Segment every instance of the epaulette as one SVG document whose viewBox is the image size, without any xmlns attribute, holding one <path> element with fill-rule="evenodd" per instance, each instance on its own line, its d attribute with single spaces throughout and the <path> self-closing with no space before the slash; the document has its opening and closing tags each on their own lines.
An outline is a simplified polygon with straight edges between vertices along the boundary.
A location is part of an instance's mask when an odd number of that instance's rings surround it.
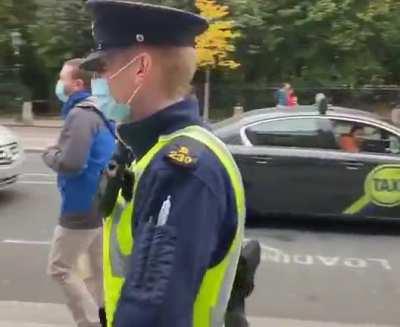
<svg viewBox="0 0 400 327">
<path fill-rule="evenodd" d="M 206 149 L 205 145 L 192 138 L 184 136 L 176 139 L 166 147 L 164 156 L 167 161 L 172 164 L 183 168 L 187 168 L 194 169 L 197 165 L 202 151 Z"/>
</svg>

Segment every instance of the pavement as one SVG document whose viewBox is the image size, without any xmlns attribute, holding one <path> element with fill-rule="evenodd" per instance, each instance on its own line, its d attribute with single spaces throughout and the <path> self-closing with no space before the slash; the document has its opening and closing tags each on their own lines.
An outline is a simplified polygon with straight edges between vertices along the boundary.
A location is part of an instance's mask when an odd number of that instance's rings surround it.
<svg viewBox="0 0 400 327">
<path fill-rule="evenodd" d="M 9 302 L 3 303 L 0 302 L 0 316 L 2 319 L 0 322 L 0 327 L 74 327 L 73 322 L 64 305 L 58 304 L 32 303 Z M 323 325 L 319 322 L 295 320 L 289 319 L 259 318 L 251 318 L 250 327 L 265 327 L 269 326 L 276 327 L 353 327 L 372 327 L 378 325 L 368 324 L 357 325 L 351 324 L 343 324 L 324 322 Z M 389 327 L 387 326 L 379 325 L 382 327 Z M 51 311 L 51 315 L 47 314 Z"/>
<path fill-rule="evenodd" d="M 255 291 L 248 303 L 251 327 L 273 326 L 278 327 L 340 327 L 375 326 L 379 327 L 400 326 L 400 312 L 398 308 L 400 301 L 400 258 L 398 235 L 400 231 L 397 225 L 376 224 L 372 225 L 298 221 L 270 221 L 266 220 L 250 222 L 246 232 L 246 237 L 259 240 L 262 245 L 262 262 L 257 275 Z M 0 192 L 0 327 L 73 327 L 71 319 L 64 305 L 64 300 L 59 288 L 44 274 L 51 236 L 55 225 L 60 200 L 56 188 L 56 176 L 42 164 L 39 153 L 28 151 L 22 175 L 17 185 Z M 14 126 L 13 130 L 18 133 L 28 150 L 39 149 L 55 141 L 59 129 L 44 127 L 39 128 Z"/>
<path fill-rule="evenodd" d="M 10 127 L 27 127 L 48 128 L 59 128 L 61 127 L 63 123 L 61 119 L 56 119 L 58 118 L 54 117 L 50 119 L 36 119 L 30 123 L 25 123 L 21 121 L 15 119 L 9 118 L 0 118 L 0 125 L 2 125 Z"/>
</svg>

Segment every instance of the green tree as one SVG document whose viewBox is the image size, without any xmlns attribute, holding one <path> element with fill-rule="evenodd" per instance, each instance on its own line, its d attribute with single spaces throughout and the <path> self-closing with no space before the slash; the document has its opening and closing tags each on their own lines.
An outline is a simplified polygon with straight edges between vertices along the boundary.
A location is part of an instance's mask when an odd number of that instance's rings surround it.
<svg viewBox="0 0 400 327">
<path fill-rule="evenodd" d="M 239 52 L 245 71 L 245 81 L 259 81 L 276 83 L 285 80 L 297 81 L 303 84 L 316 85 L 381 83 L 387 81 L 390 74 L 386 60 L 393 57 L 400 40 L 399 34 L 394 31 L 399 28 L 399 3 L 395 0 L 265 0 L 230 0 L 243 34 L 239 47 Z"/>
<path fill-rule="evenodd" d="M 220 67 L 230 69 L 235 69 L 241 65 L 232 59 L 232 55 L 235 51 L 235 47 L 234 40 L 241 35 L 234 31 L 234 21 L 226 18 L 229 17 L 229 9 L 227 6 L 218 4 L 215 0 L 196 0 L 196 6 L 199 10 L 202 16 L 209 20 L 210 24 L 208 30 L 197 38 L 196 43 L 196 47 L 199 67 L 205 70 L 206 76 L 204 98 L 204 119 L 209 120 L 210 79 L 211 70 Z"/>
<path fill-rule="evenodd" d="M 56 0 L 37 0 L 41 9 L 38 15 L 37 23 L 31 27 L 32 34 L 35 35 L 35 41 L 38 52 L 45 61 L 47 68 L 53 71 L 58 70 L 64 61 L 73 57 L 86 55 L 94 45 L 91 34 L 91 22 L 90 17 L 85 7 L 85 0 L 54 1 Z"/>
<path fill-rule="evenodd" d="M 315 88 L 322 86 L 379 84 L 383 83 L 400 84 L 400 2 L 395 0 L 218 0 L 218 4 L 230 7 L 230 19 L 235 21 L 235 31 L 240 31 L 241 37 L 234 40 L 232 54 L 242 65 L 236 71 L 215 69 L 213 81 L 224 86 L 223 98 L 237 98 L 235 94 L 226 97 L 226 88 L 231 85 L 234 93 L 243 93 L 251 86 L 265 86 L 288 80 L 299 86 L 311 86 Z M 3 84 L 12 94 L 18 88 L 14 85 L 26 85 L 29 89 L 33 99 L 47 98 L 52 92 L 58 71 L 63 61 L 68 58 L 85 55 L 93 46 L 90 28 L 90 18 L 85 8 L 85 0 L 0 0 L 0 95 L 4 100 Z M 194 0 L 146 0 L 155 4 L 168 5 L 197 12 Z M 20 55 L 16 55 L 11 36 L 15 32 L 20 33 L 23 43 L 20 48 Z M 19 74 L 18 79 L 15 73 L 18 67 Z"/>
<path fill-rule="evenodd" d="M 29 27 L 35 19 L 37 7 L 34 0 L 19 1 L 13 0 L 6 0 L 1 2 L 0 7 L 0 20 L 2 21 L 0 35 L 0 67 L 1 81 L 0 90 L 3 100 L 0 106 L 6 106 L 8 110 L 12 107 L 17 107 L 21 104 L 19 100 L 25 99 L 29 99 L 31 95 L 29 82 L 26 78 L 25 69 L 26 67 L 24 53 L 30 53 L 30 64 L 36 60 L 31 50 L 32 48 L 29 35 Z"/>
</svg>

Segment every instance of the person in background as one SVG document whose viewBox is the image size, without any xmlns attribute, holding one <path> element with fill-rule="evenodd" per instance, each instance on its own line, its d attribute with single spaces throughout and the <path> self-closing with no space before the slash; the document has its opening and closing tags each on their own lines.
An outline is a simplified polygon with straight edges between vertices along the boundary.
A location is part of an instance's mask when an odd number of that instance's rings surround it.
<svg viewBox="0 0 400 327">
<path fill-rule="evenodd" d="M 102 219 L 97 208 L 95 197 L 101 174 L 110 159 L 115 148 L 115 141 L 107 122 L 97 106 L 96 99 L 91 96 L 90 91 L 91 75 L 80 69 L 81 59 L 73 59 L 66 62 L 61 70 L 56 88 L 56 93 L 58 97 L 64 104 L 62 108 L 62 115 L 65 121 L 60 135 L 57 144 L 45 150 L 42 156 L 45 164 L 57 173 L 58 187 L 61 197 L 61 207 L 58 224 L 54 232 L 49 258 L 47 272 L 62 288 L 67 300 L 67 304 L 78 327 L 91 327 L 100 326 L 98 311 L 103 304 L 102 271 Z M 89 276 L 84 280 L 76 269 L 79 259 L 84 256 L 88 258 L 89 267 L 88 272 Z"/>
<path fill-rule="evenodd" d="M 391 119 L 394 125 L 400 127 L 400 105 L 398 105 L 392 110 L 391 115 Z"/>
<path fill-rule="evenodd" d="M 281 86 L 275 93 L 275 98 L 277 102 L 277 106 L 278 108 L 283 107 L 287 107 L 288 105 L 288 93 L 291 88 L 291 85 L 287 83 L 285 83 L 281 85 Z"/>
<path fill-rule="evenodd" d="M 298 104 L 298 98 L 295 93 L 294 89 L 291 86 L 288 91 L 287 98 L 287 106 L 292 108 L 297 106 Z"/>
<path fill-rule="evenodd" d="M 62 118 L 65 120 L 68 114 L 75 105 L 85 100 L 91 96 L 90 83 L 91 75 L 77 68 L 81 59 L 77 58 L 76 59 L 72 59 L 65 62 L 60 74 L 55 90 L 55 94 L 59 100 L 62 104 L 61 113 Z"/>
<path fill-rule="evenodd" d="M 351 129 L 349 134 L 342 135 L 340 138 L 340 148 L 345 151 L 347 152 L 356 153 L 361 152 L 363 140 L 364 133 L 364 129 L 363 126 L 359 125 L 354 125 Z"/>
</svg>

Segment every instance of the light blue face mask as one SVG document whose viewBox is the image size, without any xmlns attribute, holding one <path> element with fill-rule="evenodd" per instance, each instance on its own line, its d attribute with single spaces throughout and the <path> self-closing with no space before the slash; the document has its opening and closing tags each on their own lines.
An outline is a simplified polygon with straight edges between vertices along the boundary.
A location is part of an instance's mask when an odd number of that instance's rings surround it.
<svg viewBox="0 0 400 327">
<path fill-rule="evenodd" d="M 64 83 L 60 80 L 59 79 L 56 85 L 55 92 L 55 93 L 58 98 L 61 102 L 65 103 L 67 102 L 69 98 L 65 93 L 65 88 Z"/>
<path fill-rule="evenodd" d="M 107 119 L 113 120 L 118 123 L 125 121 L 130 115 L 131 109 L 128 105 L 122 104 L 118 104 L 115 100 L 111 94 L 107 80 L 103 78 L 97 78 L 91 80 L 92 95 L 96 97 L 99 108 L 103 113 Z"/>
</svg>

